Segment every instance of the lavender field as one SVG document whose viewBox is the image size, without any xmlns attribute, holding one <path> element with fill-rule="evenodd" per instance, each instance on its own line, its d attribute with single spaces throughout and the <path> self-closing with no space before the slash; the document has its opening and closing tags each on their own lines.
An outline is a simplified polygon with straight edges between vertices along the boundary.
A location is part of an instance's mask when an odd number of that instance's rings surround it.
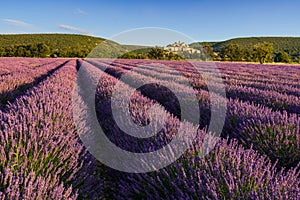
<svg viewBox="0 0 300 200">
<path fill-rule="evenodd" d="M 193 66 L 183 61 L 175 61 L 87 59 L 0 58 L 0 199 L 299 199 L 300 195 L 300 65 L 253 64 L 221 62 L 214 63 L 220 72 L 222 84 L 210 67 L 211 63 L 193 62 Z M 136 153 L 151 152 L 161 148 L 167 144 L 176 136 L 183 116 L 176 96 L 167 88 L 157 84 L 144 85 L 131 96 L 129 105 L 121 101 L 115 108 L 122 112 L 128 106 L 130 111 L 123 120 L 128 124 L 130 119 L 140 126 L 146 126 L 152 119 L 156 125 L 163 120 L 158 116 L 165 116 L 165 125 L 154 137 L 139 139 L 127 134 L 118 127 L 111 110 L 111 101 L 116 83 L 120 84 L 124 91 L 128 91 L 141 80 L 153 83 L 163 83 L 171 85 L 177 93 L 192 90 L 196 97 L 200 112 L 200 116 L 197 124 L 193 123 L 193 116 L 186 116 L 184 126 L 184 133 L 188 134 L 196 129 L 197 134 L 188 150 L 174 162 L 166 167 L 147 173 L 128 173 L 113 169 L 100 162 L 90 153 L 79 135 L 78 130 L 89 131 L 87 125 L 78 126 L 74 119 L 74 99 L 84 110 L 86 92 L 80 87 L 74 97 L 74 88 L 80 83 L 89 88 L 88 78 L 96 74 L 102 74 L 94 94 L 97 119 L 109 140 L 122 149 Z M 219 109 L 227 110 L 219 139 L 211 138 L 214 148 L 203 157 L 199 156 L 205 149 L 201 148 L 213 120 L 216 120 L 212 105 Z M 202 74 L 213 83 L 214 92 L 210 91 Z M 147 112 L 153 106 L 157 117 L 150 117 Z M 123 83 L 121 77 L 126 74 L 131 81 Z M 226 97 L 217 93 L 224 86 Z M 85 70 L 84 76 L 78 76 L 78 69 Z M 186 77 L 192 87 L 188 87 L 183 81 Z M 189 96 L 185 96 L 185 102 L 192 102 Z M 166 158 L 162 157 L 154 162 L 162 162 Z"/>
</svg>

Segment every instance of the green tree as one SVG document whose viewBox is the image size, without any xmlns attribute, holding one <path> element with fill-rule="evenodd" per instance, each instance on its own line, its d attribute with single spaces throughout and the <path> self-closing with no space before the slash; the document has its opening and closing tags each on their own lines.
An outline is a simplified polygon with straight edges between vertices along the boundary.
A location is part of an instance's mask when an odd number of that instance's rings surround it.
<svg viewBox="0 0 300 200">
<path fill-rule="evenodd" d="M 15 52 L 14 51 L 15 47 L 13 46 L 8 46 L 5 50 L 5 56 L 10 57 L 11 57 L 15 56 Z"/>
<path fill-rule="evenodd" d="M 273 56 L 272 56 L 274 49 L 273 45 L 272 43 L 262 42 L 264 43 L 259 43 L 255 45 L 254 45 L 253 49 L 254 57 L 255 60 L 260 62 L 262 64 L 266 62 L 272 62 L 273 60 Z"/>
<path fill-rule="evenodd" d="M 206 45 L 204 46 L 203 47 L 204 52 L 205 51 L 207 55 L 206 55 L 206 60 L 215 60 L 216 55 L 215 52 L 214 52 L 212 47 L 207 45 Z M 209 55 L 210 57 L 211 58 L 207 58 Z"/>
<path fill-rule="evenodd" d="M 243 48 L 236 44 L 229 44 L 229 45 L 222 48 L 220 54 L 222 60 L 237 61 L 241 61 L 243 60 L 244 52 Z"/>
<path fill-rule="evenodd" d="M 256 61 L 254 57 L 255 57 L 254 54 L 254 53 L 252 48 L 248 48 L 244 50 L 244 60 L 248 62 L 255 62 Z"/>
<path fill-rule="evenodd" d="M 20 57 L 25 57 L 26 55 L 26 50 L 23 46 L 19 46 L 17 49 L 16 54 L 15 52 L 15 56 Z"/>
<path fill-rule="evenodd" d="M 175 53 L 166 51 L 165 52 L 167 60 L 182 60 L 185 59 L 181 56 Z"/>
<path fill-rule="evenodd" d="M 1 47 L 0 48 L 0 56 L 2 57 L 6 55 L 5 50 L 5 48 Z"/>
<path fill-rule="evenodd" d="M 37 44 L 37 57 L 49 57 L 50 53 L 50 47 L 47 45 L 43 43 L 39 43 L 41 44 Z"/>
<path fill-rule="evenodd" d="M 291 59 L 288 53 L 284 52 L 278 52 L 280 53 L 276 53 L 274 59 L 275 62 L 277 62 L 290 63 L 291 61 Z"/>
<path fill-rule="evenodd" d="M 131 52 L 127 52 L 121 55 L 120 58 L 127 59 L 138 59 L 138 55 L 139 56 L 136 52 L 132 51 Z"/>
<path fill-rule="evenodd" d="M 152 59 L 157 59 L 157 60 L 161 59 L 165 59 L 166 55 L 166 53 L 163 49 L 158 47 L 153 47 L 155 48 L 151 48 L 150 52 L 148 54 L 149 58 Z"/>
</svg>

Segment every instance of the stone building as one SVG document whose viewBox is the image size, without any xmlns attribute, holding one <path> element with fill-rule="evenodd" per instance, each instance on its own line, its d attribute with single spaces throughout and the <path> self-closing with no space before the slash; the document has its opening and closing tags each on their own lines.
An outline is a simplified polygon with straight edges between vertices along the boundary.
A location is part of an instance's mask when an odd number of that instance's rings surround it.
<svg viewBox="0 0 300 200">
<path fill-rule="evenodd" d="M 172 44 L 170 44 L 164 47 L 164 51 L 165 50 L 175 53 L 184 53 L 184 52 L 192 54 L 199 53 L 200 55 L 200 50 L 189 47 L 189 45 L 188 45 L 183 42 L 177 41 L 179 42 L 176 42 Z"/>
</svg>

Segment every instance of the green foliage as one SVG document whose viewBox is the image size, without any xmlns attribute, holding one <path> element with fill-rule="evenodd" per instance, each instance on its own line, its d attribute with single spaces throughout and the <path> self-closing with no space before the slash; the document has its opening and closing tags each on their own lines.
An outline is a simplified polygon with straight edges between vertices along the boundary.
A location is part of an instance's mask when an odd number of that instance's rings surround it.
<svg viewBox="0 0 300 200">
<path fill-rule="evenodd" d="M 221 49 L 220 56 L 223 59 L 221 60 L 237 61 L 241 61 L 243 58 L 244 53 L 244 49 L 242 49 L 239 45 L 233 44 L 231 44 Z"/>
<path fill-rule="evenodd" d="M 268 43 L 273 44 L 274 52 L 285 52 L 289 55 L 291 62 L 296 62 L 300 63 L 300 38 L 298 37 L 250 37 L 248 38 L 237 38 L 219 42 L 202 42 L 190 44 L 190 46 L 197 49 L 202 48 L 202 46 L 210 46 L 217 55 L 213 57 L 215 61 L 216 60 L 223 60 L 225 59 L 221 57 L 221 50 L 224 50 L 227 46 L 232 45 L 236 45 L 240 47 L 240 48 L 244 50 L 244 54 L 243 59 L 238 61 L 256 61 L 253 54 L 253 49 L 254 45 L 262 43 Z M 228 56 L 225 60 L 231 60 Z M 275 56 L 276 58 L 276 53 Z"/>
<path fill-rule="evenodd" d="M 70 34 L 19 34 L 17 35 L 0 35 L 0 57 L 80 57 L 115 58 L 155 59 L 177 60 L 186 59 L 196 59 L 206 60 L 211 57 L 214 60 L 227 61 L 231 61 L 268 62 L 273 62 L 273 56 L 275 62 L 283 62 L 287 63 L 294 62 L 300 63 L 300 38 L 286 37 L 263 37 L 241 38 L 233 39 L 221 42 L 206 42 L 190 44 L 190 47 L 201 50 L 201 55 L 197 54 L 184 53 L 178 54 L 166 51 L 157 47 L 152 48 L 148 47 L 129 45 L 121 45 L 112 41 L 106 40 L 99 38 L 89 36 Z M 273 47 L 272 51 L 271 43 Z"/>
<path fill-rule="evenodd" d="M 145 59 L 164 60 L 181 60 L 185 59 L 181 56 L 172 52 L 167 51 L 159 47 L 155 47 L 151 48 L 145 48 L 139 49 L 125 53 L 118 58 L 129 59 Z"/>
<path fill-rule="evenodd" d="M 291 61 L 291 59 L 288 53 L 284 52 L 278 52 L 280 53 L 276 53 L 274 59 L 275 62 L 288 63 L 292 62 Z"/>
<path fill-rule="evenodd" d="M 273 44 L 264 42 L 262 43 L 254 44 L 254 45 L 248 48 L 243 48 L 237 44 L 230 44 L 227 46 L 223 47 L 220 51 L 218 55 L 218 58 L 214 58 L 216 59 L 224 61 L 241 61 L 258 62 L 262 63 L 269 62 L 273 62 L 273 50 L 274 52 Z"/>
<path fill-rule="evenodd" d="M 11 56 L 18 57 L 49 57 L 50 55 L 50 47 L 47 45 L 43 43 L 38 43 L 40 44 L 21 45 L 15 45 L 9 46 L 5 48 L 0 48 L 0 55 L 4 57 L 4 56 L 9 57 L 13 57 Z"/>
<path fill-rule="evenodd" d="M 11 56 L 18 57 L 86 57 L 97 45 L 101 43 L 105 39 L 88 36 L 68 34 L 20 34 L 16 35 L 0 35 L 0 56 L 13 57 Z"/>
<path fill-rule="evenodd" d="M 254 59 L 262 64 L 266 62 L 271 62 L 273 61 L 273 57 L 272 55 L 274 50 L 273 45 L 272 43 L 262 42 L 264 43 L 259 43 L 254 45 L 253 52 Z"/>
<path fill-rule="evenodd" d="M 203 46 L 203 50 L 212 58 L 216 57 L 215 56 L 215 52 L 214 52 L 212 47 L 208 45 L 204 45 L 206 46 Z"/>
<path fill-rule="evenodd" d="M 134 49 L 146 48 L 141 46 L 127 45 L 121 45 L 115 42 L 94 37 L 81 35 L 69 34 L 21 34 L 19 35 L 0 35 L 0 56 L 13 57 L 78 57 L 82 58 L 86 57 L 107 58 L 115 58 L 121 55 Z"/>
</svg>

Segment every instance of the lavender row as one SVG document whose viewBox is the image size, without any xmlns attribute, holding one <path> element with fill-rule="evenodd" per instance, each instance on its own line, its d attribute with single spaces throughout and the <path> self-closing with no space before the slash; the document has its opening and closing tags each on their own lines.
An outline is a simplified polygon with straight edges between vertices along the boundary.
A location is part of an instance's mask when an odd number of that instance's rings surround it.
<svg viewBox="0 0 300 200">
<path fill-rule="evenodd" d="M 114 119 L 110 110 L 110 98 L 112 95 L 113 89 L 118 80 L 106 74 L 101 73 L 101 71 L 93 66 L 89 65 L 87 62 L 81 65 L 81 77 L 78 81 L 84 84 L 79 93 L 84 94 L 86 88 L 90 86 L 89 80 L 94 76 L 98 74 L 101 78 L 98 84 L 96 96 L 96 107 L 98 120 L 102 128 L 106 132 L 106 136 L 115 144 L 122 149 L 133 152 L 150 152 L 155 150 L 163 145 L 166 145 L 173 137 L 176 133 L 179 125 L 179 120 L 167 114 L 167 120 L 163 129 L 157 133 L 157 135 L 148 139 L 143 140 L 128 136 L 128 135 L 115 126 Z M 155 102 L 142 96 L 138 91 L 133 96 L 130 102 L 130 113 L 127 113 L 127 117 L 123 118 L 125 124 L 132 118 L 138 125 L 146 124 L 150 117 L 156 124 L 163 119 L 160 117 L 166 114 L 163 108 L 159 106 L 155 108 L 156 117 L 147 115 L 147 110 L 155 105 Z M 106 173 L 104 175 L 108 181 L 106 190 L 108 194 L 108 198 L 112 198 L 112 193 L 116 193 L 118 191 L 116 188 L 118 181 L 119 181 L 117 175 L 119 172 L 113 170 L 107 167 L 101 166 L 102 170 L 104 168 Z M 84 132 L 89 133 L 89 126 L 90 122 L 84 123 L 80 119 L 81 127 L 84 131 Z M 140 166 L 142 163 L 133 163 L 134 162 L 124 168 Z M 80 105 L 85 104 L 85 101 L 78 96 L 78 101 Z M 124 111 L 124 103 L 120 102 L 119 107 L 116 108 Z M 129 87 L 121 83 L 124 91 L 129 91 Z M 153 162 L 160 162 L 167 158 L 165 157 L 161 157 L 162 160 L 153 160 Z M 144 167 L 152 163 L 143 163 Z M 85 70 L 83 68 L 87 69 L 85 73 L 82 73 Z M 191 131 L 195 131 L 191 126 Z M 96 82 L 99 77 L 96 76 Z M 186 130 L 186 134 L 188 134 L 188 130 Z M 84 111 L 88 113 L 88 110 Z M 90 117 L 90 114 L 86 115 Z"/>
<path fill-rule="evenodd" d="M 275 135 L 279 135 L 271 140 L 278 145 L 272 145 L 262 142 L 253 144 L 255 149 L 259 150 L 263 154 L 267 154 L 275 163 L 278 158 L 279 160 L 279 167 L 288 167 L 297 165 L 299 161 L 300 147 L 300 138 L 298 137 L 299 129 L 299 115 L 295 114 L 288 114 L 284 111 L 283 113 L 275 111 L 263 106 L 254 105 L 248 102 L 241 102 L 238 100 L 234 100 L 230 99 L 227 103 L 227 111 L 226 122 L 222 132 L 224 136 L 229 135 L 234 138 L 236 138 L 243 142 L 243 144 L 249 147 L 247 144 L 255 136 L 259 142 L 259 139 L 263 141 L 265 137 L 272 137 Z M 167 110 L 176 116 L 180 118 L 180 105 L 173 102 L 172 95 L 170 99 L 171 92 L 161 87 L 159 91 L 157 87 L 144 87 L 143 94 L 151 98 L 156 100 L 160 103 L 165 106 Z M 211 107 L 209 94 L 202 90 L 198 95 L 201 116 L 200 127 L 204 127 L 209 125 L 211 118 L 211 113 L 210 111 Z M 98 67 L 119 78 L 125 72 L 118 68 L 114 70 L 115 68 L 103 65 L 98 63 Z M 214 96 L 213 102 L 216 104 L 221 103 L 220 106 L 225 103 L 221 96 Z M 136 73 L 132 73 L 132 82 L 146 78 Z M 245 129 L 242 127 L 251 127 L 252 124 L 261 124 L 259 129 Z M 289 136 L 288 139 L 284 139 L 286 132 Z M 249 141 L 245 142 L 243 138 L 248 138 Z M 271 131 L 267 131 L 267 136 L 264 132 L 268 129 Z M 155 82 L 155 80 L 149 80 L 149 82 Z M 284 144 L 289 143 L 289 146 Z M 292 160 L 291 157 L 295 157 Z"/>
<path fill-rule="evenodd" d="M 201 89 L 206 89 L 207 85 L 201 76 L 201 74 L 193 73 L 194 74 L 189 73 L 185 73 L 184 75 L 180 72 L 175 70 L 168 69 L 161 66 L 149 65 L 144 65 L 141 67 L 137 65 L 133 65 L 131 69 L 135 66 L 134 71 L 145 75 L 158 78 L 158 79 L 175 81 L 178 83 L 184 82 L 186 77 L 188 77 L 190 82 L 193 87 Z M 253 88 L 252 87 L 262 90 L 270 90 L 284 94 L 298 96 L 300 95 L 300 88 L 291 85 L 291 83 L 287 85 L 287 84 L 283 85 L 280 78 L 276 83 L 271 84 L 261 80 L 257 77 L 252 77 L 251 80 L 244 80 L 239 78 L 241 78 L 239 73 L 234 79 L 231 75 L 221 74 L 225 78 L 224 83 L 229 86 L 233 85 Z M 215 74 L 211 73 L 209 74 L 202 68 L 196 68 L 200 73 L 204 72 L 207 77 L 214 81 Z M 130 68 L 126 64 L 124 67 L 121 63 L 122 67 Z M 298 82 L 292 81 L 293 85 Z M 115 64 L 118 65 L 120 64 Z"/>
<path fill-rule="evenodd" d="M 281 111 L 285 110 L 290 113 L 295 113 L 300 114 L 300 98 L 296 96 L 292 95 L 283 94 L 278 92 L 265 89 L 258 89 L 244 86 L 236 85 L 228 85 L 226 87 L 227 97 L 237 99 L 237 98 L 246 101 L 253 102 L 257 104 L 262 104 L 274 109 L 275 110 L 281 110 Z M 181 84 L 185 82 L 184 77 L 179 73 L 176 75 L 168 73 L 166 75 L 165 73 L 161 74 L 157 72 L 153 72 L 152 70 L 146 70 L 142 68 L 134 68 L 134 72 L 138 73 L 145 76 L 149 76 L 156 79 L 177 82 L 175 83 Z M 202 75 L 198 74 L 198 78 L 191 78 L 189 75 L 185 74 L 185 76 L 189 76 L 189 80 L 194 88 L 199 89 L 207 89 L 206 82 L 202 79 L 201 81 L 201 76 Z M 217 88 L 223 87 L 221 83 L 214 83 L 212 87 Z M 181 66 L 173 65 L 179 72 Z M 212 79 L 210 75 L 206 75 L 206 79 Z M 160 65 L 156 67 L 164 68 Z M 156 68 L 153 65 L 152 68 Z M 116 70 L 120 70 L 119 68 Z M 197 77 L 197 73 L 195 73 Z"/>
<path fill-rule="evenodd" d="M 204 162 L 200 158 L 195 162 L 189 160 L 184 162 L 180 162 L 174 168 L 168 167 L 161 171 L 153 174 L 149 173 L 140 175 L 120 175 L 121 179 L 116 180 L 119 184 L 121 192 L 115 194 L 116 198 L 146 198 L 150 196 L 157 199 L 164 198 L 183 198 L 187 199 L 200 197 L 216 199 L 225 198 L 257 198 L 262 199 L 267 198 L 292 199 L 296 199 L 299 194 L 299 188 L 295 189 L 293 184 L 299 185 L 299 175 L 295 169 L 285 173 L 283 170 L 277 173 L 275 166 L 271 164 L 267 158 L 261 157 L 253 150 L 245 150 L 233 142 L 227 146 L 227 141 L 223 141 L 217 150 L 217 156 L 214 156 L 215 160 L 208 158 Z M 230 158 L 237 159 L 234 163 L 227 162 Z M 105 95 L 105 88 L 101 87 L 104 90 L 100 93 Z M 294 154 L 290 156 L 295 158 L 300 157 Z M 201 177 L 200 174 L 210 175 Z M 192 155 L 197 153 L 192 151 Z M 226 187 L 226 191 L 222 190 Z M 228 151 L 231 154 L 228 156 Z M 256 182 L 251 181 L 256 179 Z"/>
<path fill-rule="evenodd" d="M 227 96 L 230 98 L 238 98 L 245 101 L 253 102 L 257 104 L 262 104 L 272 108 L 275 110 L 285 110 L 291 113 L 300 113 L 300 101 L 299 97 L 293 95 L 283 94 L 272 90 L 268 90 L 266 87 L 260 89 L 237 85 L 227 85 L 226 88 Z M 164 74 L 155 73 L 150 70 L 134 69 L 134 71 L 138 71 L 145 75 L 155 77 L 159 79 L 162 77 L 171 80 L 177 80 L 176 82 L 180 83 L 183 78 L 181 74 L 176 75 Z M 185 76 L 188 76 L 191 83 L 193 87 L 201 89 L 206 89 L 207 87 L 200 74 L 199 73 L 198 78 L 189 78 L 192 76 L 197 76 L 197 73 L 193 73 L 193 75 L 189 74 L 185 74 Z M 299 91 L 292 88 L 291 92 L 295 94 L 299 94 Z M 220 87 L 220 84 L 214 84 L 214 87 Z M 173 66 L 178 68 L 181 66 L 175 65 Z M 212 77 L 207 77 L 207 79 L 212 79 Z"/>
<path fill-rule="evenodd" d="M 289 168 L 298 165 L 300 162 L 300 137 L 299 133 L 300 129 L 300 116 L 296 114 L 288 115 L 287 111 L 282 113 L 278 111 L 274 112 L 273 110 L 262 106 L 258 106 L 245 102 L 241 102 L 237 100 L 229 100 L 228 104 L 227 115 L 223 132 L 224 136 L 228 135 L 232 138 L 237 138 L 243 146 L 247 148 L 252 147 L 263 155 L 267 155 L 274 163 L 278 162 L 278 168 L 286 167 Z"/>
<path fill-rule="evenodd" d="M 244 101 L 255 102 L 253 103 L 265 105 L 275 110 L 279 110 L 283 111 L 285 110 L 290 113 L 294 113 L 299 114 L 300 112 L 300 98 L 296 96 L 283 94 L 274 91 L 262 90 L 240 86 L 231 85 L 226 87 L 226 93 L 227 97 L 236 99 L 240 99 Z M 164 74 L 159 74 L 154 72 L 151 75 L 151 71 L 145 72 L 146 76 L 138 72 L 143 71 L 139 69 L 134 69 L 132 73 L 136 74 L 137 79 L 148 79 L 155 82 L 159 82 L 158 79 L 166 82 L 166 83 L 171 81 L 178 85 L 184 83 L 184 79 L 181 75 L 181 77 L 177 79 L 175 74 L 173 78 L 172 77 L 173 75 L 166 74 L 166 78 L 160 78 L 165 76 Z M 105 70 L 115 75 L 121 77 L 122 74 L 126 73 L 126 69 L 113 67 L 106 65 L 107 69 Z M 213 84 L 213 88 L 222 88 L 222 84 L 217 81 Z M 207 89 L 207 86 L 200 86 L 201 89 L 197 90 L 201 94 L 206 92 L 201 91 L 203 87 Z M 189 80 L 195 82 L 200 82 L 195 79 L 193 80 Z M 192 83 L 193 86 L 198 85 L 197 83 Z M 152 91 L 146 94 L 152 95 Z M 211 90 L 210 93 L 214 93 Z M 197 96 L 203 96 L 202 94 Z M 210 96 L 206 94 L 205 96 Z"/>
<path fill-rule="evenodd" d="M 252 88 L 256 88 L 262 90 L 270 90 L 276 92 L 283 93 L 281 94 L 293 95 L 299 97 L 300 95 L 300 88 L 298 88 L 294 86 L 282 84 L 279 80 L 278 83 L 274 83 L 270 84 L 271 83 L 260 82 L 254 79 L 253 81 L 247 80 L 249 81 L 245 81 L 231 78 L 226 78 L 226 79 L 225 83 L 229 85 L 235 85 L 244 86 Z"/>
<path fill-rule="evenodd" d="M 128 105 L 126 101 L 119 94 L 115 94 L 118 102 L 114 104 L 114 109 L 125 113 L 125 116 L 121 119 L 124 126 L 128 125 L 127 130 L 130 128 L 130 124 L 131 118 L 139 126 L 149 125 L 150 127 L 157 127 L 165 121 L 165 126 L 161 129 L 156 129 L 157 135 L 154 137 L 138 140 L 136 138 L 129 135 L 122 129 L 116 127 L 116 123 L 115 120 L 120 116 L 114 116 L 111 109 L 112 102 L 111 100 L 116 84 L 120 84 L 119 87 L 130 95 L 131 87 L 119 81 L 115 78 L 103 72 L 97 68 L 86 62 L 80 65 L 87 70 L 82 78 L 82 84 L 88 84 L 84 87 L 82 87 L 82 93 L 87 92 L 83 90 L 89 86 L 88 80 L 96 74 L 102 77 L 101 78 L 98 83 L 96 95 L 96 108 L 98 120 L 101 126 L 107 133 L 107 137 L 120 147 L 129 151 L 138 152 L 147 152 L 152 151 L 167 144 L 175 135 L 180 124 L 190 130 L 184 130 L 187 134 L 198 129 L 198 127 L 188 122 L 180 122 L 177 118 L 166 112 L 164 108 L 156 102 L 148 98 L 143 96 L 140 92 L 136 91 L 131 98 L 129 105 L 129 111 L 125 109 Z M 149 114 L 148 111 L 149 108 L 155 109 Z M 144 133 L 141 131 L 135 133 L 141 135 Z M 148 124 L 151 118 L 151 125 Z M 198 131 L 203 135 L 203 131 Z M 81 100 L 83 104 L 85 100 Z M 135 129 L 131 129 L 133 132 Z"/>
<path fill-rule="evenodd" d="M 187 199 L 202 198 L 218 199 L 223 198 L 249 198 L 264 199 L 262 198 L 296 199 L 299 194 L 299 174 L 295 168 L 287 172 L 281 171 L 277 172 L 275 166 L 265 157 L 260 156 L 258 153 L 251 149 L 245 150 L 235 142 L 230 142 L 229 146 L 227 140 L 221 140 L 211 154 L 207 157 L 201 159 L 197 156 L 202 142 L 200 137 L 195 143 L 192 149 L 188 151 L 188 155 L 186 155 L 170 166 L 158 171 L 144 174 L 130 174 L 118 172 L 110 169 L 113 177 L 110 181 L 114 181 L 112 195 L 116 199 L 133 198 L 143 199 L 146 198 L 161 199 L 168 198 L 183 198 Z M 143 150 L 145 144 L 140 141 L 136 142 L 130 138 L 126 137 L 117 129 L 112 124 L 113 120 L 110 119 L 109 106 L 109 99 L 112 94 L 113 88 L 117 80 L 103 73 L 97 91 L 97 98 L 98 102 L 97 106 L 99 121 L 103 127 L 107 128 L 109 138 L 116 144 L 126 150 L 144 152 L 149 149 Z M 134 119 L 142 122 L 148 119 L 145 113 L 149 106 L 153 106 L 153 101 L 141 96 L 138 92 L 133 97 L 131 107 L 138 110 L 132 111 Z M 96 69 L 87 65 L 83 65 L 90 68 L 90 76 L 98 73 Z M 176 126 L 163 133 L 170 137 L 170 131 L 174 132 Z M 173 118 L 167 124 L 177 124 L 177 120 Z M 233 158 L 236 162 L 227 162 Z M 124 91 L 129 86 L 123 85 Z M 150 146 L 153 150 L 153 141 Z M 120 105 L 120 109 L 125 105 Z M 156 112 L 161 113 L 158 109 Z"/>
<path fill-rule="evenodd" d="M 21 70 L 25 68 L 31 68 L 31 67 L 36 65 L 37 61 L 37 60 L 30 59 L 16 58 L 0 58 L 0 75 L 2 75 L 9 74 L 9 73 Z"/>
<path fill-rule="evenodd" d="M 289 83 L 291 81 L 295 83 L 299 81 L 300 66 L 292 66 L 286 65 L 282 66 L 278 65 L 265 65 L 251 64 L 231 63 L 227 63 L 197 62 L 189 62 L 167 61 L 155 61 L 162 64 L 170 66 L 174 65 L 182 68 L 185 73 L 189 73 L 191 76 L 196 75 L 193 68 L 199 68 L 201 71 L 204 67 L 205 70 L 200 72 L 210 72 L 212 68 L 205 68 L 206 64 L 208 67 L 212 65 L 217 67 L 224 76 L 229 77 L 238 75 L 237 79 L 238 78 L 254 80 L 255 79 L 267 81 L 279 80 L 283 82 Z M 108 63 L 112 62 L 118 65 L 135 66 L 139 66 L 147 64 L 153 61 L 141 60 L 138 61 L 134 60 L 125 60 L 119 59 L 117 60 L 103 60 Z M 159 67 L 153 70 L 161 70 Z M 190 67 L 192 64 L 192 68 Z"/>
<path fill-rule="evenodd" d="M 75 60 L 65 65 L 45 80 L 7 107 L 7 112 L 0 115 L 1 119 L 0 139 L 1 143 L 1 159 L 0 163 L 1 175 L 0 181 L 1 187 L 1 198 L 8 199 L 76 199 L 78 195 L 77 188 L 85 183 L 92 172 L 89 166 L 90 160 L 83 159 L 87 156 L 83 147 L 80 143 L 73 124 L 72 115 L 71 95 L 75 76 Z M 88 171 L 81 171 L 85 169 Z"/>
<path fill-rule="evenodd" d="M 226 63 L 216 63 L 219 68 L 220 66 L 220 70 L 224 71 L 226 74 L 226 71 L 231 72 L 231 75 L 237 74 L 237 72 L 241 72 L 241 75 L 244 75 L 250 77 L 258 77 L 263 79 L 267 78 L 275 80 L 278 79 L 285 81 L 293 80 L 294 81 L 299 80 L 299 76 L 298 75 L 296 75 L 300 73 L 300 66 L 286 65 L 262 65 L 256 64 Z"/>
<path fill-rule="evenodd" d="M 2 110 L 7 103 L 12 101 L 25 91 L 39 82 L 49 75 L 54 71 L 67 62 L 66 60 L 62 60 L 47 64 L 37 67 L 14 73 L 0 77 L 0 107 Z"/>
<path fill-rule="evenodd" d="M 144 80 L 149 83 L 159 83 L 159 85 L 147 85 L 139 90 L 143 95 L 155 100 L 161 104 L 169 112 L 175 115 L 176 117 L 181 118 L 181 114 L 179 102 L 175 100 L 177 97 L 172 93 L 176 91 L 177 94 L 195 94 L 200 102 L 199 107 L 200 105 L 201 120 L 200 124 L 202 129 L 203 128 L 208 125 L 210 120 L 210 106 L 211 104 L 209 97 L 210 97 L 208 92 L 203 90 L 199 91 L 195 91 L 191 87 L 184 85 L 178 84 L 174 81 L 159 80 L 155 78 L 144 76 L 131 70 L 127 77 L 126 83 L 132 86 L 139 83 Z M 122 68 L 113 67 L 104 63 L 93 60 L 89 60 L 89 62 L 95 65 L 100 69 L 113 76 L 119 79 L 124 74 L 129 71 Z M 224 104 L 225 99 L 213 94 L 212 96 L 214 100 L 213 104 L 218 104 L 219 99 Z M 194 103 L 190 99 L 189 95 L 183 95 L 186 101 L 188 105 Z M 161 87 L 160 84 L 165 86 L 167 87 Z M 173 91 L 169 90 L 169 89 L 173 88 Z M 220 106 L 225 106 L 219 103 Z"/>
<path fill-rule="evenodd" d="M 285 171 L 283 170 L 277 171 L 275 165 L 271 163 L 267 157 L 262 156 L 252 149 L 245 149 L 235 141 L 230 141 L 223 139 L 216 144 L 216 146 L 210 154 L 204 158 L 199 158 L 197 154 L 189 158 L 183 158 L 169 166 L 158 171 L 144 174 L 123 174 L 119 175 L 117 192 L 112 195 L 117 199 L 216 199 L 290 199 L 297 200 L 300 194 L 300 180 L 299 167 Z"/>
<path fill-rule="evenodd" d="M 300 67 L 294 66 L 270 66 L 266 65 L 256 66 L 249 70 L 249 64 L 245 65 L 234 63 L 201 63 L 195 62 L 182 64 L 175 61 L 159 61 L 161 64 L 175 67 L 180 70 L 174 73 L 174 70 L 170 70 L 165 68 L 161 66 L 157 67 L 149 65 L 150 61 L 139 61 L 139 62 L 132 60 L 117 60 L 113 61 L 109 61 L 117 65 L 124 67 L 129 67 L 134 68 L 141 66 L 142 69 L 147 69 L 156 72 L 159 74 L 178 75 L 182 77 L 182 75 L 189 78 L 196 88 L 207 85 L 201 76 L 202 73 L 209 74 L 213 77 L 216 76 L 210 68 L 204 66 L 217 66 L 221 73 L 222 77 L 226 79 L 224 82 L 227 84 L 242 82 L 245 87 L 248 84 L 246 83 L 256 81 L 259 85 L 263 85 L 266 87 L 259 87 L 259 89 L 267 89 L 274 90 L 278 92 L 290 94 L 298 96 L 299 94 L 299 83 Z M 193 65 L 192 68 L 196 68 L 199 73 L 195 73 L 195 70 L 191 69 L 188 65 Z M 283 74 L 285 74 L 284 78 L 279 77 Z M 261 76 L 262 72 L 266 75 Z M 110 62 L 103 60 L 108 64 Z M 254 85 L 248 85 L 251 86 L 256 86 Z"/>
<path fill-rule="evenodd" d="M 263 90 L 255 88 L 247 87 L 248 86 L 229 85 L 231 86 L 226 87 L 227 96 L 234 99 L 239 99 L 244 101 L 253 102 L 253 103 L 263 105 L 273 109 L 274 111 L 278 110 L 283 111 L 285 111 L 289 113 L 293 113 L 300 114 L 300 97 L 292 95 L 283 94 L 278 92 L 267 90 Z"/>
<path fill-rule="evenodd" d="M 0 58 L 0 76 L 6 75 L 12 73 L 20 71 L 24 71 L 28 69 L 34 68 L 44 64 L 53 62 L 53 59 L 46 59 L 28 58 Z"/>
</svg>

